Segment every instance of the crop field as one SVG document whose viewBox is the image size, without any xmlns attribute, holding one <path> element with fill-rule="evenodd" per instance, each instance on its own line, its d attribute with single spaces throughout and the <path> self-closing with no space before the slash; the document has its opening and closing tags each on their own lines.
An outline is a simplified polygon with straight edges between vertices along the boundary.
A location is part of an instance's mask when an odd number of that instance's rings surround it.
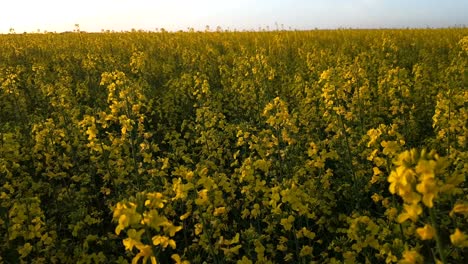
<svg viewBox="0 0 468 264">
<path fill-rule="evenodd" d="M 165 32 L 8 34 L 0 35 L 0 263 L 403 263 L 468 263 L 468 48 L 468 28 L 440 29 L 279 31 L 265 32 Z"/>
</svg>

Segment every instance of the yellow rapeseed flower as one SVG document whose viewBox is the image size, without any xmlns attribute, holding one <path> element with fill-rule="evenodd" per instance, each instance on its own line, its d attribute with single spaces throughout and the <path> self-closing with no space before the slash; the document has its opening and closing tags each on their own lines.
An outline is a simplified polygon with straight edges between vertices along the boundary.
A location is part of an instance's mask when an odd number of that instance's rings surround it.
<svg viewBox="0 0 468 264">
<path fill-rule="evenodd" d="M 176 247 L 176 242 L 168 237 L 167 236 L 163 236 L 158 235 L 154 236 L 152 238 L 153 245 L 158 246 L 159 244 L 162 248 L 166 248 L 169 246 L 173 249 L 177 248 Z"/>
<path fill-rule="evenodd" d="M 24 258 L 28 256 L 31 252 L 33 248 L 30 243 L 25 243 L 23 246 L 19 247 L 18 252 L 19 253 L 20 253 L 21 258 Z"/>
<path fill-rule="evenodd" d="M 186 260 L 181 261 L 183 260 L 181 258 L 178 254 L 174 254 L 170 257 L 175 261 L 176 264 L 190 264 L 190 262 Z"/>
<path fill-rule="evenodd" d="M 201 223 L 197 223 L 196 225 L 195 223 L 195 235 L 200 235 L 198 234 L 202 233 L 203 229 L 203 225 Z"/>
<path fill-rule="evenodd" d="M 420 236 L 422 240 L 429 240 L 433 238 L 435 234 L 435 232 L 434 228 L 430 225 L 426 224 L 424 227 L 416 229 L 416 233 Z"/>
<path fill-rule="evenodd" d="M 323 80 L 327 80 L 329 79 L 331 74 L 331 70 L 330 69 L 323 71 L 321 74 L 320 79 Z"/>
<path fill-rule="evenodd" d="M 416 251 L 412 250 L 410 251 L 405 251 L 403 254 L 403 259 L 402 259 L 397 263 L 402 264 L 414 264 L 423 263 L 423 257 Z"/>
<path fill-rule="evenodd" d="M 390 208 L 388 208 L 385 212 L 386 217 L 387 215 L 388 220 L 393 221 L 396 217 L 396 216 L 398 213 L 397 209 L 393 207 Z"/>
<path fill-rule="evenodd" d="M 153 254 L 152 246 L 148 245 L 140 244 L 141 245 L 136 245 L 137 249 L 141 251 L 132 259 L 132 264 L 137 264 L 139 260 L 139 259 L 143 257 L 142 263 L 147 263 L 147 260 L 150 259 L 151 263 L 152 264 L 157 264 L 157 262 L 155 257 Z"/>
<path fill-rule="evenodd" d="M 369 141 L 367 145 L 367 147 L 369 147 L 375 143 L 380 136 L 381 136 L 382 132 L 380 129 L 370 129 L 369 131 L 368 129 L 367 135 L 368 135 L 370 140 Z"/>
<path fill-rule="evenodd" d="M 414 182 L 415 177 L 414 179 L 415 174 L 414 171 L 403 166 L 399 166 L 396 170 L 392 171 L 388 179 L 389 184 L 390 182 L 389 191 L 393 194 L 397 193 L 398 195 L 403 196 L 408 193 L 411 192 L 411 183 Z"/>
<path fill-rule="evenodd" d="M 416 185 L 416 190 L 423 195 L 422 200 L 425 205 L 430 208 L 434 207 L 433 206 L 433 199 L 437 197 L 438 189 L 438 187 L 436 181 L 433 176 L 426 174 L 420 176 L 420 183 Z"/>
<path fill-rule="evenodd" d="M 433 206 L 433 199 L 437 197 L 438 189 L 437 183 L 435 179 L 435 173 L 434 171 L 437 164 L 435 160 L 430 160 L 420 159 L 416 167 L 416 171 L 419 175 L 419 181 L 420 183 L 416 186 L 416 190 L 423 195 L 422 201 L 427 207 L 432 208 Z"/>
<path fill-rule="evenodd" d="M 459 203 L 457 204 L 456 204 L 450 213 L 451 218 L 456 213 L 462 214 L 466 217 L 468 217 L 468 203 Z"/>
<path fill-rule="evenodd" d="M 131 251 L 136 244 L 140 243 L 142 243 L 131 238 L 126 238 L 123 240 L 123 244 L 125 248 L 125 249 Z"/>
<path fill-rule="evenodd" d="M 378 202 L 382 199 L 382 196 L 376 193 L 374 193 L 371 197 L 373 201 L 377 203 Z"/>
<path fill-rule="evenodd" d="M 295 217 L 291 215 L 289 216 L 287 217 L 289 218 L 284 218 L 280 220 L 281 224 L 284 228 L 284 229 L 288 231 L 291 230 L 292 227 L 294 223 L 295 219 Z"/>
<path fill-rule="evenodd" d="M 451 236 L 450 234 L 450 239 L 453 245 L 454 245 L 458 247 L 468 247 L 468 236 L 462 232 L 461 232 L 457 227 L 455 231 Z"/>
<path fill-rule="evenodd" d="M 419 203 L 414 203 L 412 204 L 404 204 L 404 212 L 399 215 L 397 220 L 400 224 L 408 219 L 410 219 L 414 222 L 417 220 L 419 215 L 422 214 L 423 210 Z"/>
</svg>

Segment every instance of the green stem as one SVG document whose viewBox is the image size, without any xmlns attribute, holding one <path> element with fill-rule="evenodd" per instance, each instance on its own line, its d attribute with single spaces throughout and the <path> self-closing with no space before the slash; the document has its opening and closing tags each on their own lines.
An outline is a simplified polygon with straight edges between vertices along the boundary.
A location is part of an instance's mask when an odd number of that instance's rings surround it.
<svg viewBox="0 0 468 264">
<path fill-rule="evenodd" d="M 401 223 L 399 223 L 400 239 L 403 241 L 405 241 L 404 236 L 403 228 Z M 392 196 L 392 204 L 394 208 L 397 208 L 397 205 L 395 200 L 395 196 Z"/>
<path fill-rule="evenodd" d="M 431 222 L 434 229 L 436 244 L 438 254 L 442 262 L 442 263 L 446 264 L 447 263 L 444 252 L 443 253 L 443 248 L 441 239 L 439 235 L 435 217 L 434 210 L 433 208 L 430 208 L 429 211 Z"/>
<path fill-rule="evenodd" d="M 450 129 L 448 129 L 447 132 L 447 157 L 450 157 L 451 143 L 450 141 L 451 137 Z M 451 114 L 451 102 L 449 99 L 448 106 L 448 122 L 446 123 L 450 124 Z M 451 93 L 449 89 L 449 98 L 451 98 Z"/>
<path fill-rule="evenodd" d="M 352 158 L 350 145 L 349 141 L 348 136 L 342 115 L 340 114 L 336 111 L 333 112 L 338 116 L 338 118 L 345 141 L 346 152 L 348 161 L 349 170 L 350 170 L 352 174 L 353 184 L 353 189 L 355 189 L 358 187 L 356 186 L 357 178 L 355 172 L 353 168 Z M 334 99 L 338 101 L 338 96 L 336 87 L 335 86 L 334 93 Z M 337 105 L 342 107 L 341 103 Z"/>
</svg>

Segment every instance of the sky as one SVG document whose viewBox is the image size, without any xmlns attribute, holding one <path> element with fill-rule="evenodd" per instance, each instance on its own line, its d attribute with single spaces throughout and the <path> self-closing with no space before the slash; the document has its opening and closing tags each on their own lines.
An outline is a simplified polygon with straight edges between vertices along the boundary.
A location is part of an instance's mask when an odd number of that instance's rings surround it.
<svg viewBox="0 0 468 264">
<path fill-rule="evenodd" d="M 75 1 L 61 0 L 0 0 L 0 33 L 8 33 L 12 28 L 18 33 L 43 31 L 54 32 L 73 31 L 77 23 L 81 31 L 96 32 L 103 30 L 127 31 L 132 29 L 153 30 L 163 28 L 170 31 L 185 30 L 192 28 L 203 31 L 208 25 L 212 30 L 219 26 L 223 29 L 235 30 L 284 29 L 301 29 L 368 28 L 412 28 L 468 26 L 468 0 L 164 0 L 79 0 Z"/>
</svg>

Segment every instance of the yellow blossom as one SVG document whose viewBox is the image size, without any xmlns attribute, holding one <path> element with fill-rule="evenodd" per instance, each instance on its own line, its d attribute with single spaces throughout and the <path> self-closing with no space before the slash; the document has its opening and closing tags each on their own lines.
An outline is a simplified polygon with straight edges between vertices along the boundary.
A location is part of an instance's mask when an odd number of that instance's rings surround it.
<svg viewBox="0 0 468 264">
<path fill-rule="evenodd" d="M 382 132 L 380 129 L 370 129 L 369 131 L 368 129 L 367 135 L 368 135 L 370 139 L 367 145 L 367 147 L 369 147 L 375 143 L 380 136 L 381 136 Z"/>
<path fill-rule="evenodd" d="M 219 207 L 215 209 L 213 213 L 214 216 L 218 216 L 224 214 L 226 210 L 226 208 L 224 207 Z"/>
<path fill-rule="evenodd" d="M 454 214 L 457 213 L 463 214 L 465 217 L 468 217 L 468 203 L 459 203 L 457 204 L 456 204 L 450 213 L 450 215 L 452 218 Z"/>
<path fill-rule="evenodd" d="M 190 210 L 189 212 L 186 213 L 181 216 L 180 215 L 180 220 L 182 220 L 182 221 L 188 218 L 191 214 Z"/>
<path fill-rule="evenodd" d="M 168 237 L 167 236 L 163 236 L 157 235 L 155 236 L 153 236 L 152 239 L 153 245 L 157 246 L 159 245 L 163 248 L 167 248 L 165 247 L 169 246 L 173 249 L 177 248 L 176 247 L 176 242 Z"/>
<path fill-rule="evenodd" d="M 430 225 L 426 224 L 424 227 L 416 229 L 416 233 L 420 236 L 422 240 L 429 240 L 433 238 L 435 233 L 435 232 L 434 228 Z"/>
<path fill-rule="evenodd" d="M 170 257 L 175 261 L 176 264 L 190 264 L 190 262 L 186 260 L 181 261 L 183 260 L 181 258 L 178 254 L 174 254 Z"/>
<path fill-rule="evenodd" d="M 398 213 L 397 209 L 393 207 L 389 208 L 385 211 L 385 214 L 390 221 L 393 221 L 396 217 L 396 216 Z"/>
<path fill-rule="evenodd" d="M 195 204 L 200 205 L 206 204 L 208 201 L 208 191 L 207 189 L 203 189 L 198 192 L 198 198 L 195 199 Z"/>
<path fill-rule="evenodd" d="M 376 193 L 374 193 L 371 197 L 373 201 L 377 203 L 378 202 L 382 199 L 382 196 Z"/>
<path fill-rule="evenodd" d="M 430 208 L 434 207 L 433 206 L 433 199 L 437 197 L 438 189 L 436 182 L 433 176 L 434 175 L 430 175 L 426 174 L 420 177 L 420 183 L 416 186 L 416 190 L 423 195 L 422 200 L 425 205 Z"/>
<path fill-rule="evenodd" d="M 171 237 L 175 236 L 175 232 L 176 233 L 183 229 L 183 227 L 181 226 L 174 226 L 172 223 L 168 222 L 164 224 L 164 231 Z"/>
<path fill-rule="evenodd" d="M 245 256 L 243 256 L 242 259 L 237 261 L 238 264 L 253 264 L 253 263 L 250 259 Z"/>
<path fill-rule="evenodd" d="M 123 240 L 123 244 L 125 247 L 125 249 L 131 251 L 135 245 L 140 244 L 142 243 L 138 241 L 131 238 L 127 238 Z"/>
<path fill-rule="evenodd" d="M 313 249 L 312 247 L 305 245 L 304 245 L 301 250 L 299 256 L 302 257 L 312 255 Z"/>
<path fill-rule="evenodd" d="M 450 239 L 453 245 L 454 245 L 458 247 L 468 247 L 468 236 L 462 232 L 461 232 L 457 227 L 455 231 L 451 236 L 450 234 Z"/>
<path fill-rule="evenodd" d="M 403 259 L 402 259 L 397 263 L 402 264 L 414 264 L 423 263 L 423 257 L 416 251 L 412 250 L 410 251 L 405 251 L 403 254 Z"/>
<path fill-rule="evenodd" d="M 421 159 L 416 167 L 416 171 L 419 175 L 419 181 L 420 183 L 416 186 L 416 190 L 423 195 L 422 201 L 427 207 L 432 208 L 433 206 L 433 199 L 437 197 L 438 189 L 437 182 L 436 184 L 434 169 L 436 165 L 436 161 L 430 160 Z"/>
<path fill-rule="evenodd" d="M 414 197 L 412 194 L 413 190 L 412 189 L 412 184 L 415 180 L 415 174 L 413 170 L 409 169 L 404 166 L 399 166 L 396 170 L 392 171 L 388 179 L 389 184 L 390 182 L 389 190 L 392 194 L 396 193 L 402 197 L 405 201 L 409 203 L 414 202 Z"/>
<path fill-rule="evenodd" d="M 22 259 L 23 258 L 24 258 L 28 256 L 31 252 L 33 248 L 30 243 L 26 243 L 18 249 L 18 253 L 20 253 Z"/>
<path fill-rule="evenodd" d="M 379 181 L 380 180 L 380 176 L 378 175 L 382 174 L 382 172 L 378 167 L 374 167 L 373 170 L 373 175 L 371 179 L 370 183 L 373 184 Z"/>
<path fill-rule="evenodd" d="M 295 219 L 295 217 L 291 215 L 287 218 L 284 218 L 280 220 L 281 224 L 284 228 L 286 230 L 290 230 L 292 227 L 294 223 Z"/>
<path fill-rule="evenodd" d="M 197 223 L 196 225 L 195 223 L 195 235 L 200 235 L 198 234 L 202 233 L 203 229 L 203 225 L 201 223 Z"/>
<path fill-rule="evenodd" d="M 139 244 L 141 245 L 136 245 L 137 249 L 140 251 L 132 260 L 132 264 L 137 264 L 139 260 L 139 259 L 143 257 L 142 263 L 147 263 L 147 260 L 150 259 L 151 263 L 152 264 L 157 264 L 157 262 L 155 257 L 153 254 L 152 247 L 149 245 Z"/>
<path fill-rule="evenodd" d="M 404 204 L 404 212 L 399 215 L 397 220 L 400 224 L 408 219 L 410 219 L 414 222 L 417 220 L 419 215 L 422 214 L 423 211 L 421 206 L 417 203 L 412 203 L 414 204 Z"/>
</svg>

